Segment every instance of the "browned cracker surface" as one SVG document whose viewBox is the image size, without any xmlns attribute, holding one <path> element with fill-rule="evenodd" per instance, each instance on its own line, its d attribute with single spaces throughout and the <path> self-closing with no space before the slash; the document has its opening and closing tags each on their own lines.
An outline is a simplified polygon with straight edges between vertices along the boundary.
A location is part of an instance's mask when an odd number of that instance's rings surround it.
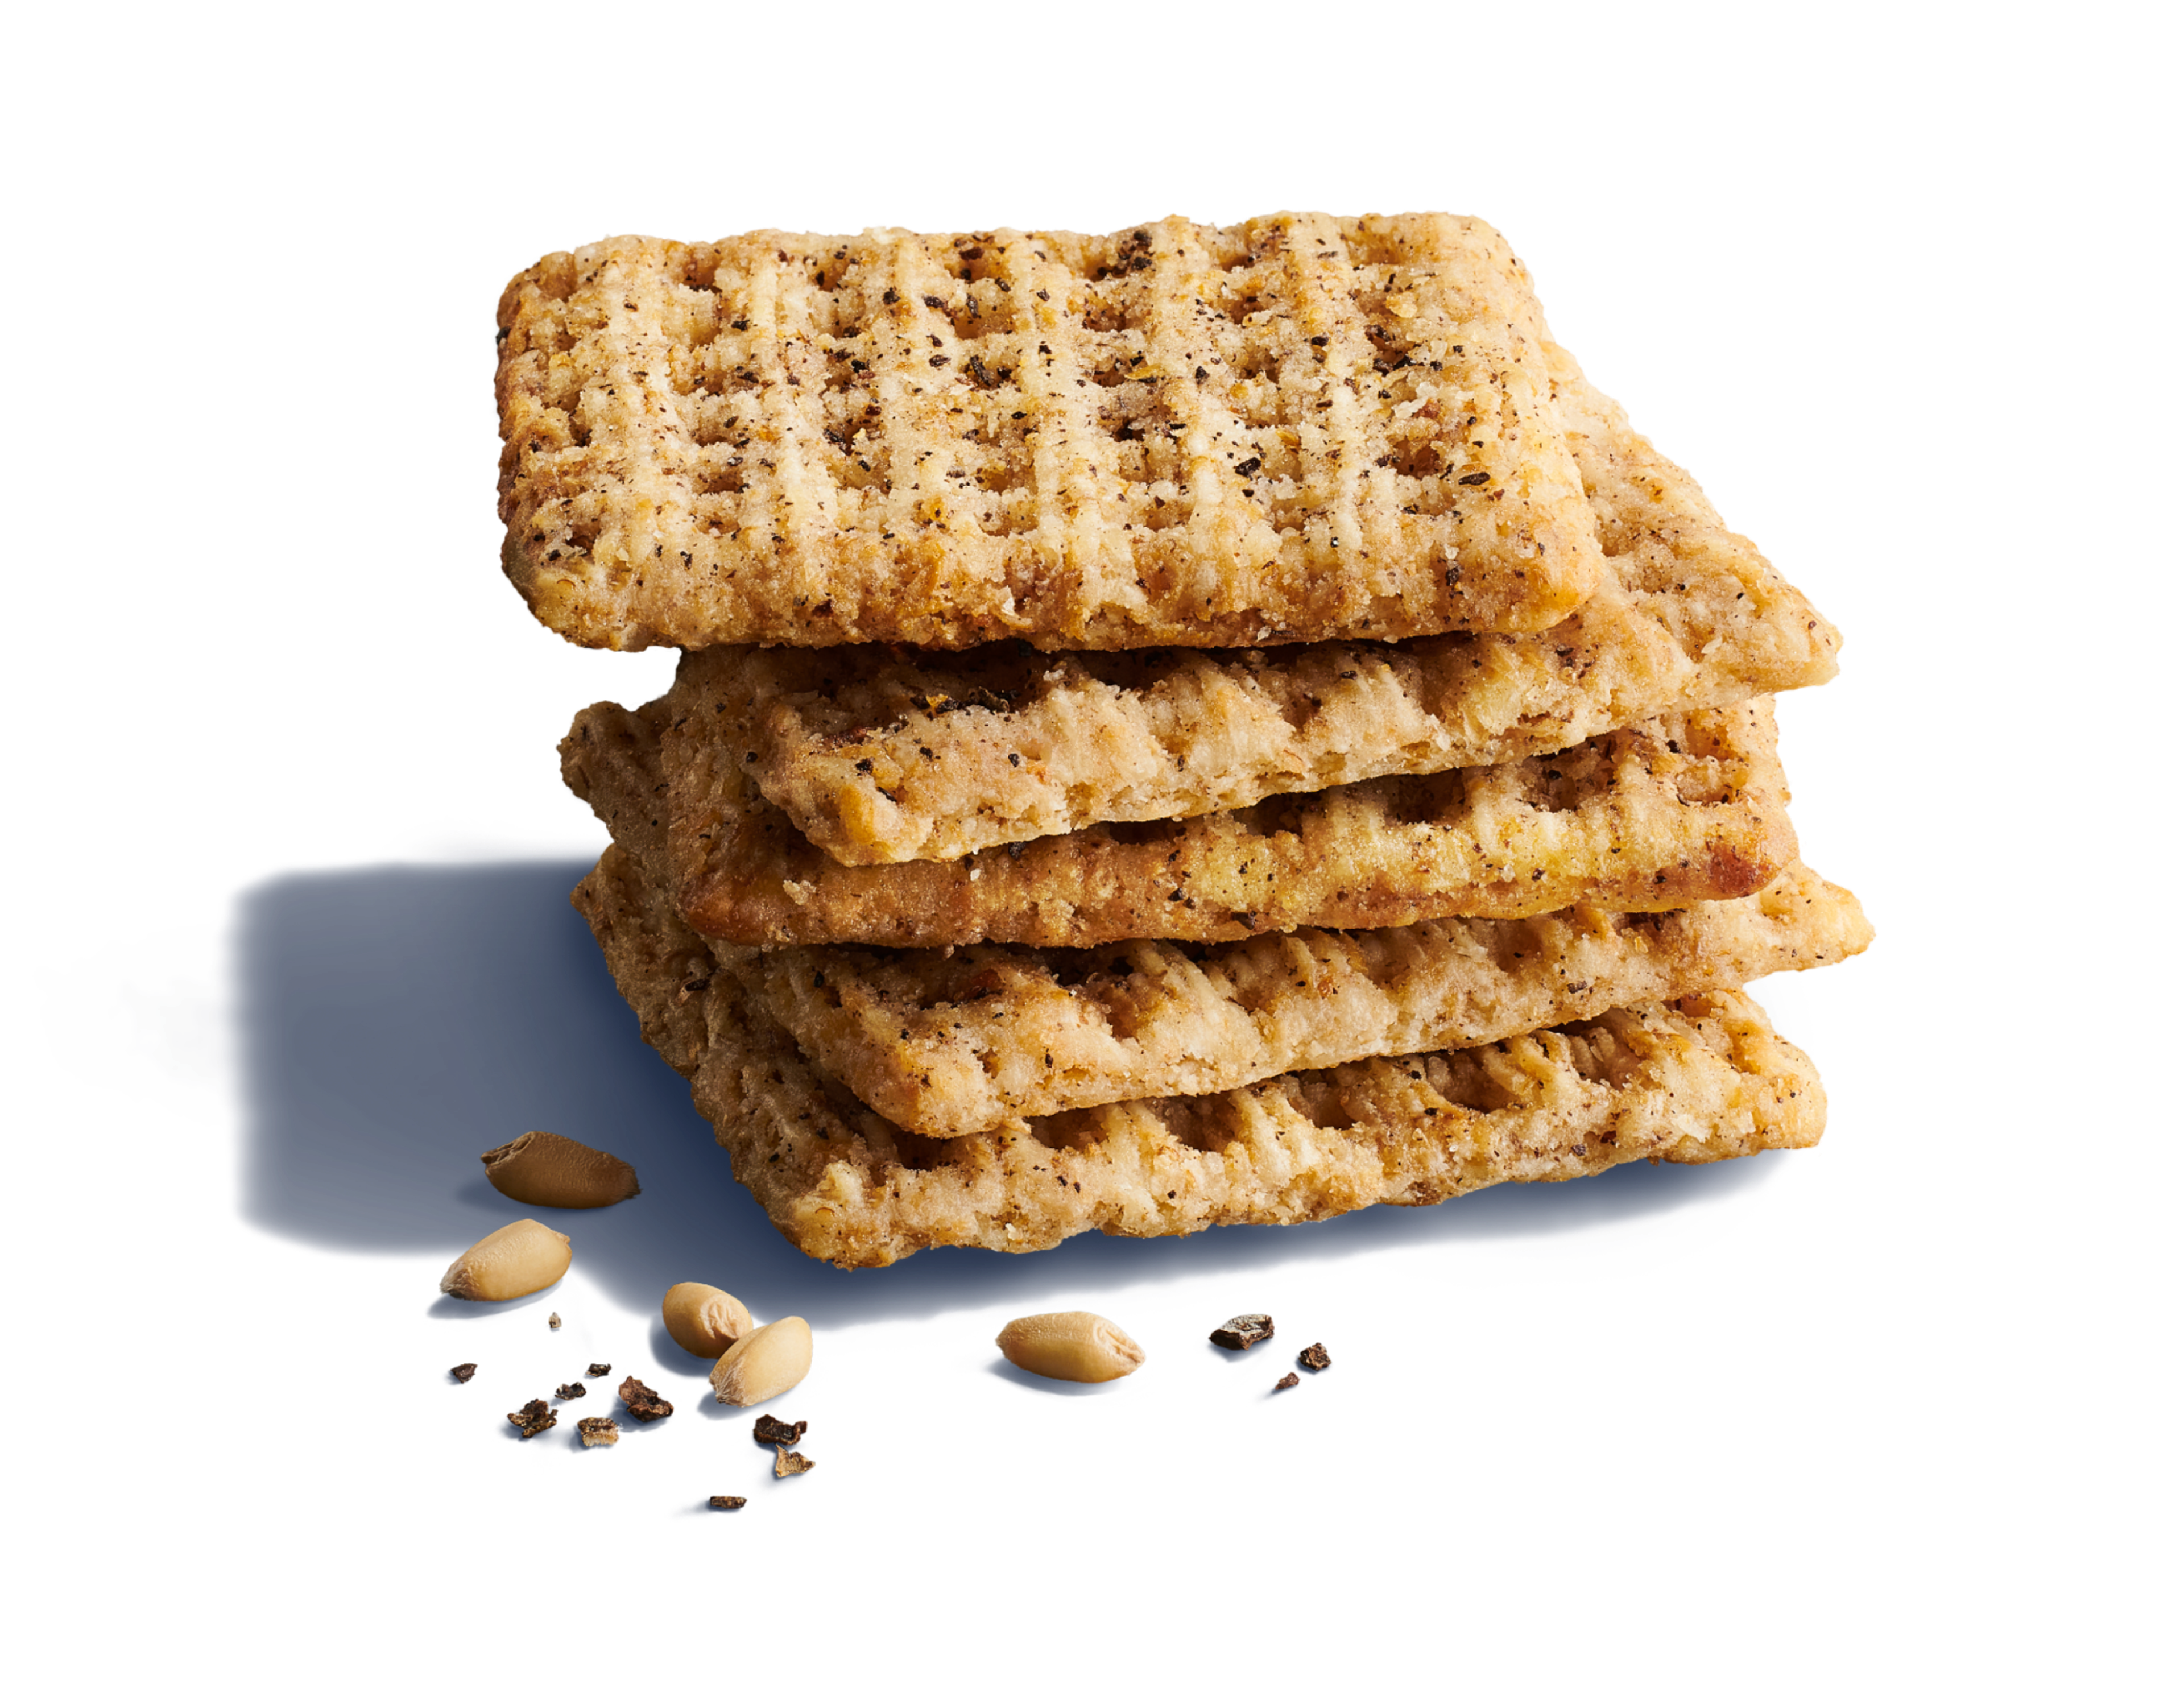
<svg viewBox="0 0 2184 1692">
<path fill-rule="evenodd" d="M 754 1009 L 728 972 L 710 971 L 702 940 L 677 922 L 666 896 L 643 882 L 630 855 L 612 849 L 576 894 L 647 1038 L 683 1071 L 740 1179 L 799 1249 L 844 1266 L 880 1266 L 941 1244 L 1032 1251 L 1090 1229 L 1128 1236 L 1187 1233 L 1219 1224 L 1314 1221 L 1376 1203 L 1425 1205 L 1500 1182 L 1566 1180 L 1644 1157 L 1696 1163 L 1817 1143 L 1825 1121 L 1824 1095 L 1808 1058 L 1774 1034 L 1759 1008 L 1736 992 L 1641 1006 L 1465 1052 L 1378 1060 L 1272 1079 L 1220 1094 L 1103 1106 L 1022 1127 L 941 1141 L 900 1133 L 811 1065 L 786 1032 Z"/>
<path fill-rule="evenodd" d="M 658 855 L 691 927 L 737 944 L 855 943 L 920 947 L 994 942 L 1083 947 L 1133 938 L 1223 941 L 1301 927 L 1375 928 L 1448 916 L 1526 916 L 1584 903 L 1609 910 L 1665 910 L 1755 893 L 1796 859 L 1769 699 L 1616 730 L 1552 755 L 1429 776 L 1394 776 L 1190 819 L 1095 827 L 945 861 L 847 867 L 804 838 L 758 790 L 727 743 L 695 718 L 677 723 L 660 700 L 636 713 L 604 703 L 581 713 L 562 747 L 565 778 L 627 847 Z"/>
<path fill-rule="evenodd" d="M 1579 604 L 1602 574 L 1596 525 L 1554 408 L 1529 278 L 1499 235 L 1475 219 L 1277 214 L 1219 230 L 1173 218 L 1105 237 L 998 230 L 972 235 L 753 233 L 706 245 L 624 237 L 547 258 L 510 282 L 498 312 L 504 566 L 542 621 L 589 646 L 900 641 L 948 648 L 1016 637 L 1042 646 L 1106 648 L 1546 628 Z"/>
<path fill-rule="evenodd" d="M 1614 914 L 1583 907 L 1524 920 L 1453 919 L 1349 932 L 1312 928 L 1211 947 L 1145 940 L 1089 949 L 979 946 L 945 952 L 822 946 L 772 951 L 716 948 L 759 1010 L 787 1030 L 809 1057 L 892 1123 L 921 1134 L 950 1136 L 988 1131 L 1064 1110 L 1155 1095 L 1211 1094 L 1287 1072 L 1374 1057 L 1478 1045 L 1625 1005 L 1739 987 L 1769 972 L 1824 966 L 1864 950 L 1873 933 L 1854 898 L 1799 864 L 1755 895 L 1656 914 Z"/>
<path fill-rule="evenodd" d="M 1270 795 L 1534 755 L 1630 722 L 1826 682 L 1835 672 L 1840 636 L 1746 539 L 1728 531 L 1694 482 L 1632 430 L 1621 410 L 1569 366 L 1557 398 L 1610 565 L 1600 587 L 1578 611 L 1540 634 L 1430 636 L 1397 644 L 1355 641 L 1236 652 L 1178 650 L 1046 654 L 1019 642 L 954 655 L 885 648 L 720 648 L 686 657 L 676 684 L 677 712 L 710 713 L 746 757 L 750 775 L 802 832 L 846 865 L 938 859 L 1110 821 L 1139 821 L 1245 807 Z"/>
</svg>

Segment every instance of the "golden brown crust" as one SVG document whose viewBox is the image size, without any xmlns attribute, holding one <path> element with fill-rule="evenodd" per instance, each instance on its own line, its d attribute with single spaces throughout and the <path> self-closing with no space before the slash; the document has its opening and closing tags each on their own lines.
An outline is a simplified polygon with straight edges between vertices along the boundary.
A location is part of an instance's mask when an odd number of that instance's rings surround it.
<svg viewBox="0 0 2184 1692">
<path fill-rule="evenodd" d="M 1757 1005 L 1735 992 L 1630 1009 L 1468 1052 L 1370 1061 L 1274 1079 L 1210 1097 L 1103 1106 L 1019 1128 L 939 1142 L 900 1133 L 810 1064 L 787 1032 L 757 1012 L 727 972 L 701 988 L 709 1043 L 687 1066 L 696 1099 L 744 1183 L 798 1248 L 845 1267 L 881 1266 L 934 1244 L 1033 1251 L 1091 1229 L 1125 1235 L 1184 1234 L 1221 1224 L 1314 1221 L 1376 1203 L 1428 1205 L 1498 1182 L 1571 1179 L 1643 1157 L 1696 1163 L 1818 1143 L 1825 1120 L 1825 1098 L 1808 1058 L 1774 1034 Z M 686 955 L 697 937 L 677 934 L 670 900 L 637 875 L 633 860 L 610 849 L 579 900 L 632 1003 L 659 1005 L 682 989 L 672 970 L 647 977 L 648 960 Z"/>
<path fill-rule="evenodd" d="M 972 236 L 750 234 L 704 246 L 625 237 L 548 258 L 510 281 L 499 308 L 504 566 L 543 621 L 588 646 L 901 641 L 944 648 L 1017 637 L 1043 646 L 1112 648 L 1548 627 L 1591 593 L 1602 569 L 1593 520 L 1554 409 L 1528 276 L 1499 236 L 1475 219 L 1277 214 L 1223 230 L 1172 219 L 1105 237 L 998 231 Z"/>
<path fill-rule="evenodd" d="M 1106 824 L 948 861 L 847 867 L 805 840 L 760 793 L 726 743 L 699 719 L 673 720 L 662 700 L 634 713 L 605 703 L 582 711 L 562 747 L 565 777 L 627 849 L 657 856 L 693 928 L 735 944 L 850 943 L 924 947 L 992 942 L 1084 947 L 1139 938 L 1223 942 L 1301 927 L 1377 928 L 1448 916 L 1527 916 L 1585 903 L 1604 910 L 1660 910 L 1755 893 L 1796 859 L 1769 699 L 1614 731 L 1554 755 L 1424 776 L 1395 776 L 1212 815 L 1145 824 Z"/>
<path fill-rule="evenodd" d="M 1826 682 L 1835 672 L 1840 636 L 1746 539 L 1728 531 L 1693 482 L 1631 429 L 1621 409 L 1565 365 L 1558 400 L 1609 560 L 1601 587 L 1573 615 L 1538 635 L 1439 635 L 1404 643 L 1350 642 L 1236 652 L 1180 650 L 1046 654 L 1021 643 L 952 655 L 887 648 L 720 648 L 687 657 L 676 681 L 676 714 L 709 714 L 746 760 L 757 784 L 805 835 L 846 865 L 936 859 L 1092 826 L 1241 808 L 1271 795 L 1537 755 L 1624 724 Z"/>
<path fill-rule="evenodd" d="M 1140 1097 L 1215 1093 L 1287 1072 L 1404 1053 L 1475 1046 L 1630 1005 L 1738 987 L 1769 972 L 1825 966 L 1864 950 L 1873 933 L 1854 898 L 1799 864 L 1754 896 L 1653 915 L 1618 915 L 1582 907 L 1527 920 L 1456 919 L 1351 932 L 1309 929 L 1210 948 L 1148 941 L 1088 949 L 980 946 L 939 953 L 816 945 L 770 952 L 718 949 L 756 1007 L 788 1031 L 806 1055 L 899 1127 L 944 1138 L 1020 1125 L 1024 1119 Z"/>
</svg>

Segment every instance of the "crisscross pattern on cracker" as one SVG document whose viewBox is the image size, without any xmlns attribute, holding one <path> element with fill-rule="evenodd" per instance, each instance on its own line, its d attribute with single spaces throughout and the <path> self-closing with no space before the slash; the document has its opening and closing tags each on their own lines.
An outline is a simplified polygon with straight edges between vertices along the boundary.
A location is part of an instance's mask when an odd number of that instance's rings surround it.
<svg viewBox="0 0 2184 1692">
<path fill-rule="evenodd" d="M 1228 653 L 1186 650 L 1047 654 L 1018 643 L 952 656 L 870 648 L 821 654 L 790 648 L 715 649 L 688 657 L 677 680 L 677 710 L 711 713 L 748 754 L 751 776 L 805 834 L 847 865 L 956 857 L 985 847 L 1090 826 L 1240 808 L 1273 794 L 1534 755 L 1632 721 L 1823 682 L 1835 674 L 1838 633 L 1742 537 L 1729 532 L 1692 481 L 1632 430 L 1622 410 L 1572 369 L 1560 387 L 1559 404 L 1609 559 L 1601 587 L 1574 615 L 1540 634 L 1431 636 L 1398 644 L 1351 642 Z"/>
<path fill-rule="evenodd" d="M 634 713 L 605 703 L 582 711 L 562 745 L 564 777 L 627 846 L 657 854 L 693 928 L 740 945 L 850 943 L 919 948 L 994 942 L 1084 947 L 1134 938 L 1223 941 L 1305 927 L 1374 928 L 1448 916 L 1525 916 L 1586 903 L 1607 910 L 1663 910 L 1755 893 L 1796 859 L 1769 699 L 1618 730 L 1552 755 L 1422 776 L 1395 776 L 1205 816 L 1138 824 L 1106 824 L 945 861 L 846 867 L 805 839 L 759 791 L 727 742 L 697 717 L 676 721 L 660 700 Z"/>
<path fill-rule="evenodd" d="M 1220 1094 L 1099 1107 L 1025 1127 L 941 1141 L 900 1133 L 810 1063 L 785 1031 L 755 1009 L 727 971 L 693 978 L 686 971 L 703 943 L 675 920 L 667 894 L 644 884 L 632 858 L 612 849 L 575 895 L 646 1036 L 693 1078 L 693 1094 L 737 1174 L 792 1244 L 842 1266 L 877 1266 L 935 1244 L 1034 1251 L 1088 1230 L 1139 1236 L 1189 1233 L 1217 1224 L 1305 1222 L 1375 1204 L 1426 1205 L 1500 1182 L 1567 1180 L 1641 1158 L 1698 1163 L 1818 1142 L 1825 1121 L 1825 1097 L 1808 1058 L 1776 1036 L 1752 1001 L 1734 992 L 1630 1009 L 1466 1052 L 1379 1060 L 1281 1077 Z"/>
<path fill-rule="evenodd" d="M 549 258 L 510 281 L 499 310 L 504 566 L 545 623 L 588 646 L 905 641 L 946 648 L 1015 637 L 1041 645 L 1110 648 L 1547 627 L 1591 592 L 1602 568 L 1593 520 L 1552 404 L 1528 276 L 1497 233 L 1477 220 L 1435 215 L 1354 219 L 1281 214 L 1221 230 L 1173 219 L 1107 237 L 1047 234 L 797 236 L 765 231 L 705 246 L 624 237 Z"/>
<path fill-rule="evenodd" d="M 1583 907 L 1526 920 L 1453 919 L 1356 932 L 1306 929 L 1210 948 L 1147 940 L 1091 949 L 973 947 L 943 953 L 810 946 L 770 952 L 717 949 L 753 1001 L 817 1064 L 892 1123 L 922 1135 L 980 1133 L 1068 1110 L 1150 1096 L 1213 1093 L 1293 1071 L 1407 1053 L 1478 1045 L 1630 1005 L 1738 987 L 1769 972 L 1825 966 L 1864 949 L 1873 932 L 1853 897 L 1799 865 L 1752 896 L 1652 915 L 1614 914 Z"/>
</svg>

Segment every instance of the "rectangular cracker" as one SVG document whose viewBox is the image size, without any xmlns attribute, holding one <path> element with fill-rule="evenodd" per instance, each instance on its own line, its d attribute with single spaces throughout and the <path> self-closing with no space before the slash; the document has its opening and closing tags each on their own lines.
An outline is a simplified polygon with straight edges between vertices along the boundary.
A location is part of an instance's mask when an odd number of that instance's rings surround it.
<svg viewBox="0 0 2184 1692">
<path fill-rule="evenodd" d="M 562 745 L 564 777 L 626 846 L 660 854 L 684 919 L 701 932 L 741 945 L 850 943 L 928 948 L 988 942 L 1082 947 L 1139 938 L 1220 942 L 1301 927 L 1377 928 L 1448 916 L 1527 916 L 1585 903 L 1611 910 L 1664 910 L 1755 893 L 1796 859 L 1769 699 L 1617 730 L 1552 755 L 1424 776 L 1393 776 L 1310 795 L 1279 796 L 1244 810 L 1148 823 L 1102 825 L 944 861 L 846 867 L 805 839 L 759 792 L 728 747 L 696 718 L 677 722 L 659 700 L 634 713 L 605 703 L 582 711 Z"/>
<path fill-rule="evenodd" d="M 1436 635 L 1396 644 L 1356 641 L 1269 649 L 1045 654 L 1020 642 L 955 655 L 866 648 L 820 653 L 794 648 L 721 648 L 686 656 L 676 682 L 677 714 L 710 714 L 744 754 L 758 786 L 805 835 L 846 865 L 938 859 L 1112 821 L 1140 821 L 1245 807 L 1273 794 L 1511 760 L 1565 747 L 1617 726 L 1826 682 L 1835 672 L 1840 636 L 1746 539 L 1728 531 L 1693 481 L 1632 430 L 1622 409 L 1587 383 L 1571 362 L 1558 387 L 1558 402 L 1608 560 L 1601 587 L 1571 615 L 1542 633 Z"/>
<path fill-rule="evenodd" d="M 627 237 L 550 256 L 510 282 L 498 311 L 504 567 L 543 621 L 584 645 L 910 643 L 952 648 L 1016 637 L 1045 647 L 1116 648 L 1548 627 L 1591 593 L 1603 569 L 1593 518 L 1554 409 L 1528 276 L 1500 236 L 1476 219 L 1277 214 L 1223 230 L 1172 219 L 1105 237 L 1000 230 L 972 236 L 751 234 L 701 246 Z"/>
<path fill-rule="evenodd" d="M 1190 1233 L 1216 1225 L 1316 1221 L 1373 1204 L 1426 1205 L 1500 1182 L 1568 1180 L 1641 1158 L 1696 1163 L 1818 1143 L 1825 1122 L 1825 1096 L 1809 1058 L 1774 1035 L 1756 1004 L 1734 992 L 1631 1008 L 1467 1052 L 1377 1060 L 1279 1077 L 1216 1095 L 1097 1107 L 1023 1127 L 942 1141 L 900 1133 L 811 1064 L 785 1031 L 754 1008 L 728 971 L 710 972 L 703 939 L 675 920 L 669 895 L 644 881 L 631 856 L 612 848 L 575 893 L 647 1038 L 692 1079 L 694 1097 L 744 1183 L 794 1245 L 842 1267 L 880 1266 L 933 1245 L 1034 1251 L 1089 1230 L 1134 1236 Z"/>
<path fill-rule="evenodd" d="M 770 952 L 716 945 L 714 951 L 752 999 L 815 1062 L 891 1122 L 911 1133 L 943 1138 L 989 1131 L 1066 1110 L 1150 1096 L 1217 1093 L 1284 1073 L 1405 1053 L 1476 1046 L 1626 1005 L 1740 987 L 1769 972 L 1825 966 L 1865 949 L 1873 932 L 1854 898 L 1799 864 L 1752 896 L 1656 914 L 1614 914 L 1582 907 L 1525 920 L 1452 919 L 1351 932 L 1310 928 L 1210 948 L 1147 940 L 1089 949 L 978 946 L 944 953 L 816 945 Z"/>
</svg>

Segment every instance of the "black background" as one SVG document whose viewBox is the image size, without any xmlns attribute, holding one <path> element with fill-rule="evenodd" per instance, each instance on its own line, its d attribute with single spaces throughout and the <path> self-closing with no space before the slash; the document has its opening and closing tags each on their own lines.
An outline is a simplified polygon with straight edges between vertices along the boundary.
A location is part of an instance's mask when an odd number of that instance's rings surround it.
<svg viewBox="0 0 2184 1692">
<path fill-rule="evenodd" d="M 554 167 L 573 142 L 559 131 L 450 152 L 332 153 L 308 203 L 265 194 L 280 136 L 241 140 L 211 260 L 261 242 L 247 287 L 198 282 L 204 366 L 176 374 L 205 403 L 163 410 L 162 498 L 109 701 L 132 735 L 125 804 L 141 834 L 114 841 L 116 978 L 159 990 L 170 976 L 207 976 L 225 892 L 268 865 L 389 854 L 449 829 L 547 837 L 597 833 L 554 776 L 554 738 L 588 698 L 643 699 L 666 682 L 669 657 L 578 653 L 536 627 L 497 571 L 489 326 L 501 280 L 542 252 L 623 228 L 698 237 L 756 225 L 1108 227 L 1173 210 L 1221 221 L 1290 203 L 1347 211 L 1443 205 L 1496 220 L 1529 261 L 1559 337 L 1848 633 L 1842 682 L 1782 702 L 1785 747 L 1812 865 L 1859 890 L 1884 941 L 1858 964 L 1773 982 L 1786 1030 L 1821 1062 L 1833 1102 L 1828 1158 L 1800 1157 L 1763 1194 L 1614 1250 L 1540 1258 L 1462 1252 L 1302 1271 L 1130 1310 L 1154 1364 L 1118 1396 L 1050 1402 L 980 1375 L 992 1322 L 830 1339 L 788 1413 L 811 1417 L 815 1477 L 708 1529 L 781 1545 L 1104 1519 L 1308 1526 L 1464 1521 L 1477 1483 L 1627 1469 L 1732 1489 L 1823 1448 L 1858 1404 L 1875 1274 L 1893 1247 L 1877 1211 L 1908 1101 L 1884 1021 L 1908 960 L 1905 854 L 1869 758 L 1903 685 L 1889 655 L 1892 606 L 1914 543 L 1886 522 L 1885 469 L 1858 392 L 1895 351 L 1873 285 L 1894 227 L 1854 207 L 1858 183 L 1751 109 L 1663 134 L 1638 110 L 1548 147 L 1553 110 L 1426 122 L 1411 109 L 1377 133 L 1274 143 L 1280 125 L 1138 140 L 1128 124 L 1091 136 L 1061 110 L 1028 121 L 997 180 L 969 120 L 960 136 L 866 125 L 855 168 L 810 166 L 756 118 L 651 139 L 609 179 Z M 125 1106 L 187 1184 L 226 1326 L 213 1343 L 256 1383 L 252 1431 L 220 1457 L 239 1511 L 320 1511 L 420 1533 L 454 1510 L 562 1527 L 638 1524 L 716 1487 L 752 1491 L 741 1435 L 683 1412 L 666 1433 L 577 1461 L 498 1439 L 496 1416 L 569 1374 L 535 1312 L 465 1328 L 419 1319 L 442 1266 L 328 1263 L 240 1233 L 196 1185 L 224 1144 L 219 1101 L 131 1055 L 115 1007 Z M 1198 1354 L 1199 1335 L 1236 1310 L 1272 1310 L 1283 1340 L 1268 1361 L 1231 1370 Z M 1279 1402 L 1251 1402 L 1291 1346 L 1330 1344 L 1335 1371 Z M 621 1367 L 638 1349 L 574 1292 L 556 1303 Z M 440 1384 L 458 1355 L 486 1365 L 470 1389 Z"/>
</svg>

